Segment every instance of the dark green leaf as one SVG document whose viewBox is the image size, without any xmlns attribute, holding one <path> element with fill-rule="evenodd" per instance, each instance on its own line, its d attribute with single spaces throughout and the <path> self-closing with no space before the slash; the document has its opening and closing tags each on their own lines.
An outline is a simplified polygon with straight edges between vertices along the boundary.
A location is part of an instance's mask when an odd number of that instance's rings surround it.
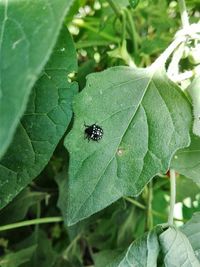
<svg viewBox="0 0 200 267">
<path fill-rule="evenodd" d="M 179 148 L 187 146 L 190 140 L 189 134 L 189 130 L 191 123 L 191 111 L 189 103 L 181 91 L 171 82 L 166 77 L 164 71 L 155 73 L 147 69 L 134 69 L 127 67 L 114 67 L 100 73 L 89 75 L 86 87 L 75 99 L 74 103 L 75 121 L 73 129 L 66 139 L 65 144 L 70 153 L 69 184 L 67 215 L 69 224 L 72 224 L 102 209 L 124 195 L 138 195 L 151 178 L 160 172 L 165 173 L 169 167 L 169 163 L 174 152 Z M 84 137 L 84 123 L 89 125 L 96 123 L 102 127 L 104 131 L 103 138 L 98 142 L 90 141 L 89 143 Z M 176 98 L 176 104 L 173 103 Z"/>
<path fill-rule="evenodd" d="M 16 1 L 3 0 L 0 5 L 0 52 L 1 62 L 0 85 L 0 158 L 10 143 L 17 126 L 26 106 L 31 89 L 37 79 L 39 74 L 47 61 L 54 46 L 65 15 L 73 0 L 58 0 L 56 1 L 52 0 L 24 1 L 26 0 Z"/>
<path fill-rule="evenodd" d="M 200 262 L 200 212 L 194 214 L 191 220 L 190 220 L 182 227 L 180 229 L 187 237 L 190 242 L 194 251 L 196 255 Z"/>
<path fill-rule="evenodd" d="M 194 252 L 190 243 L 186 236 L 181 232 L 174 228 L 170 227 L 165 232 L 160 235 L 159 239 L 163 254 L 164 258 L 164 262 L 166 267 L 199 267 L 200 265 L 200 264 L 194 253 Z"/>
<path fill-rule="evenodd" d="M 28 184 L 31 180 L 37 176 L 48 162 L 57 144 L 63 135 L 70 121 L 72 114 L 71 105 L 72 99 L 77 90 L 77 84 L 74 83 L 70 84 L 67 80 L 67 75 L 71 72 L 76 70 L 77 66 L 75 49 L 70 35 L 67 30 L 63 28 L 57 44 L 51 57 L 45 68 L 43 74 L 34 87 L 25 113 L 15 135 L 12 143 L 3 158 L 0 164 L 0 207 L 4 206 Z"/>
<path fill-rule="evenodd" d="M 36 245 L 34 245 L 27 248 L 23 249 L 22 249 L 19 251 L 7 254 L 5 257 L 1 258 L 0 259 L 0 266 L 3 267 L 17 267 L 24 263 L 29 261 L 30 259 L 30 258 L 36 249 Z"/>
<path fill-rule="evenodd" d="M 57 256 L 56 252 L 53 250 L 52 245 L 50 238 L 48 238 L 45 232 L 41 230 L 37 231 L 35 231 L 28 239 L 24 240 L 24 244 L 28 243 L 37 245 L 37 247 L 32 256 L 33 257 L 29 257 L 29 261 L 26 263 L 21 266 L 23 267 L 33 267 L 37 266 L 46 267 L 53 267 L 55 262 L 56 262 Z"/>
<path fill-rule="evenodd" d="M 3 225 L 13 223 L 23 219 L 27 213 L 28 209 L 33 205 L 39 202 L 47 196 L 47 194 L 46 193 L 36 192 L 30 192 L 30 190 L 29 189 L 25 189 L 15 198 L 13 200 L 9 205 L 4 208 L 5 209 L 0 210 L 0 225 Z"/>
</svg>

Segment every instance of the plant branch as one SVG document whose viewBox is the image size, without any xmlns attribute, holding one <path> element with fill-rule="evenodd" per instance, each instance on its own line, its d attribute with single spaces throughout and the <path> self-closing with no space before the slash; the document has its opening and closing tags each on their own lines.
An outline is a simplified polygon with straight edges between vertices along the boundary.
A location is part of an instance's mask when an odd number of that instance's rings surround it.
<svg viewBox="0 0 200 267">
<path fill-rule="evenodd" d="M 137 52 L 138 48 L 136 37 L 136 31 L 134 22 L 132 17 L 128 9 L 125 9 L 126 15 L 129 23 L 129 27 L 130 35 L 133 45 L 134 51 L 135 54 Z"/>
<path fill-rule="evenodd" d="M 165 50 L 154 62 L 151 66 L 150 65 L 151 70 L 156 71 L 158 69 L 159 69 L 164 66 L 166 62 L 169 57 L 173 52 L 180 44 L 186 40 L 186 37 L 183 35 L 178 35 L 173 41 Z"/>
<path fill-rule="evenodd" d="M 174 211 L 175 204 L 176 200 L 176 177 L 175 170 L 171 169 L 170 170 L 170 207 L 168 219 L 168 223 L 169 225 L 173 225 Z"/>
<path fill-rule="evenodd" d="M 107 1 L 115 13 L 116 13 L 117 17 L 119 17 L 120 19 L 121 15 L 120 8 L 117 6 L 116 1 L 111 0 L 107 0 Z"/>
<path fill-rule="evenodd" d="M 152 208 L 153 192 L 152 182 L 151 180 L 148 186 L 148 192 L 147 207 L 147 226 L 148 230 L 151 230 L 153 227 L 153 217 Z"/>
<path fill-rule="evenodd" d="M 185 0 L 178 0 L 179 6 L 181 17 L 182 24 L 183 28 L 185 28 L 189 27 L 189 20 L 187 11 L 185 3 Z"/>
<path fill-rule="evenodd" d="M 51 223 L 58 222 L 62 222 L 63 220 L 63 218 L 61 217 L 45 217 L 47 218 L 42 218 L 29 220 L 15 223 L 2 226 L 0 226 L 0 231 L 10 230 L 13 229 L 27 226 L 40 224 Z"/>
</svg>

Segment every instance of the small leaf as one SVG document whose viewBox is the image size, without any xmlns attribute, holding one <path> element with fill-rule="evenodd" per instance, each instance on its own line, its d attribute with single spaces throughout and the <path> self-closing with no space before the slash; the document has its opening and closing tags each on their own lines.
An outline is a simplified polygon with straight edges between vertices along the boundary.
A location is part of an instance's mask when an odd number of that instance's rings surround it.
<svg viewBox="0 0 200 267">
<path fill-rule="evenodd" d="M 182 149 L 178 151 L 177 152 L 173 158 L 171 163 L 171 167 L 174 169 L 179 173 L 187 177 L 192 179 L 195 183 L 200 183 L 200 137 L 196 136 L 192 134 L 191 137 L 191 143 L 189 147 Z"/>
<path fill-rule="evenodd" d="M 55 2 L 54 0 L 26 1 L 14 1 L 2 0 L 0 6 L 0 34 L 1 38 L 0 45 L 1 64 L 0 83 L 0 159 L 11 141 L 17 126 L 26 106 L 31 89 L 38 77 L 38 76 L 48 59 L 58 36 L 64 17 L 72 2 L 72 0 L 58 0 Z"/>
<path fill-rule="evenodd" d="M 18 127 L 12 143 L 0 163 L 0 207 L 4 206 L 10 201 L 34 178 L 38 175 L 48 162 L 57 144 L 66 130 L 71 119 L 72 113 L 71 105 L 72 99 L 77 91 L 77 84 L 67 82 L 67 76 L 70 72 L 75 71 L 77 67 L 76 54 L 72 39 L 67 29 L 63 28 L 57 44 L 51 57 L 45 68 L 43 74 L 34 87 L 25 113 Z"/>
<path fill-rule="evenodd" d="M 124 195 L 138 195 L 146 184 L 157 174 L 166 172 L 173 154 L 178 148 L 188 146 L 190 141 L 189 130 L 191 123 L 191 109 L 189 103 L 183 94 L 176 85 L 169 81 L 163 71 L 153 73 L 148 69 L 133 69 L 129 67 L 113 67 L 103 72 L 89 75 L 85 89 L 76 97 L 74 103 L 75 121 L 73 129 L 66 138 L 65 144 L 70 154 L 68 205 L 67 210 L 68 224 L 73 224 L 82 219 L 104 208 Z M 102 127 L 104 131 L 103 138 L 98 142 L 84 140 L 84 123 L 89 125 L 96 123 Z"/>
<path fill-rule="evenodd" d="M 19 251 L 7 254 L 5 257 L 0 258 L 0 266 L 3 267 L 17 267 L 24 263 L 29 261 L 30 259 L 30 258 L 36 249 L 36 245 L 34 245 L 27 248 L 19 250 Z"/>
<path fill-rule="evenodd" d="M 139 2 L 139 0 L 129 0 L 129 3 L 132 8 L 136 8 Z"/>
<path fill-rule="evenodd" d="M 47 196 L 47 193 L 41 192 L 32 192 L 27 188 L 21 192 L 17 197 L 13 199 L 14 200 L 8 204 L 4 209 L 0 210 L 0 225 L 4 225 L 13 223 L 18 221 L 24 219 L 24 218 L 28 211 L 31 206 L 38 203 L 42 200 Z"/>
<path fill-rule="evenodd" d="M 194 214 L 191 220 L 190 220 L 184 225 L 179 229 L 187 236 L 187 237 L 190 242 L 191 245 L 195 253 L 195 254 L 199 261 L 200 261 L 200 212 L 198 212 Z"/>
<path fill-rule="evenodd" d="M 176 198 L 176 202 L 183 202 L 183 200 L 189 197 L 193 202 L 196 198 L 196 197 L 200 192 L 200 187 L 190 179 L 187 178 L 181 175 L 180 174 L 177 178 L 176 176 L 176 185 L 177 189 Z"/>
<path fill-rule="evenodd" d="M 175 228 L 169 227 L 165 232 L 161 234 L 159 238 L 164 258 L 164 262 L 166 267 L 199 267 L 200 265 L 200 264 L 194 253 L 194 252 L 190 243 L 186 236 Z"/>
<path fill-rule="evenodd" d="M 43 230 L 39 230 L 32 233 L 27 239 L 23 240 L 20 244 L 21 247 L 33 244 L 36 245 L 36 249 L 29 259 L 28 260 L 23 266 L 24 267 L 33 267 L 37 266 L 46 267 L 53 267 L 56 261 L 58 255 L 57 254 L 54 250 L 52 246 L 52 241 Z"/>
</svg>

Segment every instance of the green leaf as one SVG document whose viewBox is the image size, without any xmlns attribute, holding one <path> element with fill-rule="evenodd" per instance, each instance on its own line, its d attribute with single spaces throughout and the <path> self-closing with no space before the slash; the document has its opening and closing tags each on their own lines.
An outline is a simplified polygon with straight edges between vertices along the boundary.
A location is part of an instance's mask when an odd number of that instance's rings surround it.
<svg viewBox="0 0 200 267">
<path fill-rule="evenodd" d="M 7 205 L 4 209 L 0 210 L 0 225 L 4 225 L 13 223 L 18 221 L 24 219 L 24 218 L 28 211 L 31 206 L 38 203 L 42 200 L 47 196 L 47 193 L 39 192 L 32 192 L 27 188 L 21 192 L 16 198 L 14 198 L 12 202 Z"/>
<path fill-rule="evenodd" d="M 46 267 L 53 267 L 56 261 L 57 257 L 57 253 L 53 250 L 52 246 L 52 242 L 50 238 L 48 238 L 46 233 L 42 230 L 38 230 L 40 231 L 36 231 L 30 236 L 26 239 L 21 242 L 20 246 L 24 246 L 32 244 L 36 244 L 37 245 L 36 249 L 31 257 L 29 257 L 29 261 L 22 265 L 22 267 L 33 267 L 37 266 Z"/>
<path fill-rule="evenodd" d="M 99 267 L 106 266 L 104 267 L 113 266 L 117 266 L 121 261 L 124 258 L 125 254 L 126 253 L 123 253 L 119 250 L 105 250 L 103 251 L 102 251 L 93 255 L 93 256 L 95 263 L 95 267 Z"/>
<path fill-rule="evenodd" d="M 44 70 L 43 74 L 34 87 L 25 113 L 19 125 L 11 145 L 0 163 L 0 207 L 4 206 L 28 184 L 31 180 L 37 176 L 48 162 L 57 144 L 63 135 L 71 119 L 72 114 L 71 105 L 72 99 L 77 90 L 77 83 L 70 84 L 67 80 L 67 75 L 71 72 L 77 70 L 76 54 L 74 46 L 70 35 L 67 30 L 63 28 L 57 44 L 51 57 Z"/>
<path fill-rule="evenodd" d="M 116 252 L 113 257 L 113 261 L 108 263 L 105 267 L 130 267 L 134 266 L 143 267 L 152 267 L 152 266 L 156 267 L 157 265 L 157 259 L 159 254 L 160 248 L 159 249 L 158 235 L 163 231 L 161 227 L 157 225 L 157 227 L 153 229 L 149 232 L 143 235 L 143 236 L 132 243 L 127 250 L 125 256 L 123 252 L 123 254 L 116 256 Z M 111 253 L 110 258 L 112 255 Z"/>
<path fill-rule="evenodd" d="M 179 175 L 176 179 L 176 185 L 177 189 L 176 196 L 176 202 L 181 202 L 185 199 L 189 197 L 193 202 L 196 198 L 196 197 L 200 192 L 200 187 L 195 183 L 191 180 L 181 175 Z"/>
<path fill-rule="evenodd" d="M 195 183 L 200 183 L 200 174 L 199 176 L 200 170 L 200 138 L 192 134 L 191 137 L 191 142 L 190 147 L 179 150 L 175 155 L 171 163 L 171 167 L 177 171 L 179 173 L 187 177 L 192 179 Z"/>
<path fill-rule="evenodd" d="M 191 245 L 189 241 L 185 235 L 183 233 L 172 227 L 169 227 L 165 232 L 160 235 L 159 239 L 163 254 L 164 258 L 164 262 L 166 267 L 181 267 L 185 266 L 190 267 L 199 267 L 200 265 L 200 264 L 195 255 Z"/>
<path fill-rule="evenodd" d="M 191 245 L 194 251 L 196 256 L 200 262 L 200 212 L 198 212 L 194 214 L 191 220 L 190 220 L 183 226 L 180 229 L 187 237 L 190 242 Z"/>
<path fill-rule="evenodd" d="M 19 121 L 25 109 L 31 89 L 37 79 L 39 74 L 47 61 L 54 46 L 65 15 L 73 0 L 55 0 L 23 1 L 13 1 L 3 0 L 0 4 L 0 52 L 1 62 L 0 85 L 0 158 L 7 148 L 11 141 Z"/>
<path fill-rule="evenodd" d="M 113 67 L 103 72 L 89 75 L 86 87 L 74 100 L 75 123 L 73 128 L 65 140 L 65 145 L 70 153 L 69 184 L 67 215 L 69 225 L 74 223 L 104 208 L 124 195 L 138 195 L 151 178 L 160 172 L 165 173 L 168 169 L 171 158 L 174 152 L 179 148 L 189 145 L 190 139 L 189 134 L 189 130 L 191 123 L 191 108 L 186 98 L 176 85 L 169 81 L 165 75 L 164 71 L 154 73 L 148 69 L 134 69 L 127 67 Z M 84 122 L 88 125 L 96 123 L 102 127 L 104 131 L 103 138 L 98 142 L 90 141 L 89 143 L 84 137 Z M 174 98 L 176 102 L 174 105 Z"/>
<path fill-rule="evenodd" d="M 19 251 L 7 254 L 5 257 L 1 258 L 0 259 L 0 266 L 3 267 L 17 267 L 24 263 L 29 261 L 36 248 L 36 245 L 34 245 L 27 248 L 23 249 L 22 249 Z"/>
<path fill-rule="evenodd" d="M 193 108 L 194 121 L 193 122 L 193 133 L 196 135 L 200 137 L 200 89 L 199 91 L 200 83 L 200 76 L 197 76 L 192 82 L 187 89 L 187 91 L 190 95 L 192 100 Z"/>
<path fill-rule="evenodd" d="M 157 266 L 157 260 L 159 253 L 159 244 L 157 235 L 161 230 L 160 226 L 151 231 L 147 234 L 146 234 L 141 238 L 133 242 L 128 249 L 126 254 L 124 258 L 120 263 L 118 266 L 121 267 L 130 267 L 134 266 L 147 267 Z"/>
</svg>

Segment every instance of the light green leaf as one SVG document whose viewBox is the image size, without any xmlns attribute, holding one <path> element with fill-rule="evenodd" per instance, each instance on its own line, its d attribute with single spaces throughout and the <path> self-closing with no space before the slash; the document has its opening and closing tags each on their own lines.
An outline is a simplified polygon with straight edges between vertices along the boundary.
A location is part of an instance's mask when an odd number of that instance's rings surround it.
<svg viewBox="0 0 200 267">
<path fill-rule="evenodd" d="M 124 195 L 138 195 L 146 184 L 158 173 L 165 173 L 169 167 L 169 163 L 174 152 L 179 148 L 189 145 L 190 139 L 189 134 L 189 130 L 191 123 L 191 108 L 186 98 L 176 85 L 169 81 L 165 75 L 164 71 L 153 73 L 148 69 L 134 69 L 127 67 L 113 67 L 103 72 L 89 75 L 86 87 L 75 99 L 74 103 L 75 121 L 73 129 L 66 139 L 65 144 L 70 154 L 69 181 L 69 185 L 67 215 L 69 225 L 74 223 L 104 208 Z M 104 131 L 103 138 L 98 142 L 90 141 L 89 143 L 84 137 L 84 122 L 88 125 L 96 123 L 102 127 Z"/>
<path fill-rule="evenodd" d="M 188 88 L 187 87 L 187 91 L 190 95 L 192 100 L 193 108 L 194 121 L 193 122 L 193 133 L 198 136 L 200 137 L 200 89 L 199 91 L 200 85 L 200 76 L 197 76 L 192 82 Z"/>
<path fill-rule="evenodd" d="M 17 267 L 26 262 L 30 260 L 30 258 L 34 252 L 36 248 L 36 245 L 34 245 L 27 248 L 23 249 L 22 249 L 19 251 L 7 254 L 5 257 L 0 258 L 0 266 L 3 267 Z"/>
<path fill-rule="evenodd" d="M 77 84 L 67 82 L 67 76 L 70 72 L 75 71 L 77 67 L 76 54 L 74 46 L 70 35 L 66 29 L 63 29 L 50 60 L 46 66 L 43 74 L 34 87 L 25 113 L 17 129 L 12 143 L 0 163 L 0 207 L 4 206 L 28 184 L 31 180 L 37 176 L 48 162 L 57 144 L 63 135 L 71 119 L 72 114 L 71 105 L 72 99 L 77 90 Z"/>
<path fill-rule="evenodd" d="M 200 137 L 196 136 L 192 134 L 191 137 L 191 142 L 190 147 L 179 150 L 175 155 L 171 163 L 171 167 L 177 171 L 179 173 L 186 176 L 186 177 L 191 178 L 194 182 L 199 183 L 200 183 Z"/>
<path fill-rule="evenodd" d="M 124 258 L 120 263 L 120 264 L 116 266 L 120 267 L 133 267 L 131 266 L 140 267 L 152 267 L 152 266 L 156 267 L 157 265 L 157 260 L 159 252 L 159 244 L 158 240 L 157 233 L 161 231 L 160 227 L 156 228 L 151 231 L 147 234 L 146 234 L 141 238 L 132 243 L 128 249 L 128 250 Z"/>
<path fill-rule="evenodd" d="M 198 212 L 193 215 L 192 219 L 188 221 L 185 225 L 183 225 L 180 229 L 187 237 L 190 242 L 191 245 L 199 261 L 200 261 L 200 212 Z"/>
<path fill-rule="evenodd" d="M 54 46 L 65 15 L 73 0 L 35 0 L 31 1 L 21 0 L 2 0 L 0 3 L 0 59 L 1 63 L 0 72 L 0 158 L 7 148 L 11 141 L 14 133 L 21 117 L 25 109 L 31 89 L 37 79 L 39 74 L 47 61 Z"/>
<path fill-rule="evenodd" d="M 117 253 L 113 254 L 113 261 L 111 261 L 112 255 L 111 253 L 110 256 L 110 262 L 105 265 L 107 267 L 156 267 L 157 265 L 157 259 L 159 254 L 160 248 L 159 249 L 158 235 L 164 230 L 159 226 L 156 227 L 149 232 L 145 234 L 140 238 L 135 241 L 130 245 L 125 254 L 123 253 L 117 255 Z M 102 254 L 100 259 L 103 261 Z M 106 253 L 105 256 L 107 257 Z"/>
<path fill-rule="evenodd" d="M 194 253 L 194 252 L 190 243 L 186 236 L 175 228 L 169 227 L 166 231 L 161 234 L 159 238 L 164 258 L 164 262 L 166 267 L 200 267 L 200 264 Z"/>
</svg>

